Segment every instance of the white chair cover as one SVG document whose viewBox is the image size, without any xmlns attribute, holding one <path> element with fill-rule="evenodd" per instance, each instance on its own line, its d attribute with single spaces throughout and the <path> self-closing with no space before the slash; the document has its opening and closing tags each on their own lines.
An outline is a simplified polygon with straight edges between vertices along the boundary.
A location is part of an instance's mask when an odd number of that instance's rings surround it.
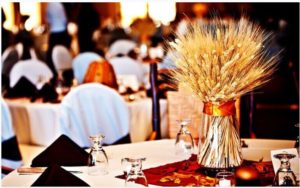
<svg viewBox="0 0 300 188">
<path fill-rule="evenodd" d="M 14 129 L 13 129 L 11 117 L 9 109 L 7 105 L 3 99 L 1 98 L 1 125 L 1 136 L 2 148 L 7 144 L 9 145 L 4 147 L 9 147 L 10 152 L 6 154 L 2 153 L 1 163 L 2 167 L 7 167 L 11 169 L 15 169 L 21 166 L 23 163 L 21 158 L 15 157 L 18 155 L 15 153 L 20 153 L 15 136 Z M 5 141 L 9 141 L 7 142 L 5 144 Z M 2 152 L 6 152 L 4 151 L 2 150 Z M 4 176 L 4 174 L 1 175 Z"/>
<path fill-rule="evenodd" d="M 118 40 L 113 43 L 110 47 L 108 53 L 108 58 L 110 58 L 114 57 L 119 54 L 127 55 L 130 51 L 134 49 L 137 45 L 136 43 L 130 40 L 120 39 L 122 40 Z"/>
<path fill-rule="evenodd" d="M 10 112 L 7 105 L 2 98 L 1 100 L 0 98 L 1 102 L 1 129 L 2 133 L 1 134 L 1 141 L 4 141 L 14 136 L 15 136 L 15 134 L 12 126 L 12 122 L 10 114 Z"/>
<path fill-rule="evenodd" d="M 135 75 L 137 78 L 139 85 L 143 85 L 141 84 L 145 83 L 145 78 L 147 75 L 145 70 L 142 64 L 139 62 L 128 57 L 124 56 L 125 57 L 118 57 L 110 59 L 109 61 L 112 65 L 117 76 L 118 78 L 118 75 Z"/>
<path fill-rule="evenodd" d="M 6 48 L 3 53 L 1 59 L 1 63 L 5 63 L 4 62 L 8 57 L 11 52 L 15 50 L 16 50 L 14 46 L 10 46 Z"/>
<path fill-rule="evenodd" d="M 53 49 L 52 55 L 52 59 L 55 67 L 57 71 L 60 71 L 68 69 L 72 69 L 72 57 L 68 49 L 64 46 L 60 45 L 56 45 Z"/>
<path fill-rule="evenodd" d="M 37 89 L 41 89 L 45 83 L 49 82 L 50 80 L 53 76 L 53 74 L 49 68 L 46 64 L 38 60 L 34 59 L 29 59 L 31 60 L 20 61 L 15 64 L 12 69 L 10 73 L 10 87 L 14 87 L 22 76 L 26 77 L 27 79 L 35 85 Z"/>
<path fill-rule="evenodd" d="M 129 133 L 129 113 L 128 108 L 122 97 L 114 90 L 106 86 L 96 83 L 82 84 L 66 95 L 61 104 L 61 115 L 60 120 L 63 134 L 67 135 L 79 145 L 82 147 L 90 147 L 91 143 L 89 139 L 89 135 L 95 135 L 100 133 L 105 135 L 104 144 L 111 144 L 125 136 Z"/>
<path fill-rule="evenodd" d="M 73 65 L 72 63 L 74 73 L 74 77 L 75 77 L 79 85 L 80 84 L 84 81 L 83 80 L 90 63 L 96 60 L 103 59 L 101 56 L 93 52 L 85 52 L 76 56 L 73 60 Z"/>
<path fill-rule="evenodd" d="M 6 48 L 2 55 L 1 60 L 1 71 L 3 75 L 9 76 L 9 74 L 13 66 L 18 62 L 20 58 L 19 53 L 16 48 L 15 46 L 11 46 L 7 48 Z"/>
<path fill-rule="evenodd" d="M 134 91 L 138 91 L 140 83 L 139 85 L 139 83 L 137 79 L 136 75 L 117 75 L 117 80 L 119 87 L 119 92 L 121 93 L 125 92 L 127 87 L 131 88 Z M 125 91 L 122 91 L 123 90 Z"/>
</svg>

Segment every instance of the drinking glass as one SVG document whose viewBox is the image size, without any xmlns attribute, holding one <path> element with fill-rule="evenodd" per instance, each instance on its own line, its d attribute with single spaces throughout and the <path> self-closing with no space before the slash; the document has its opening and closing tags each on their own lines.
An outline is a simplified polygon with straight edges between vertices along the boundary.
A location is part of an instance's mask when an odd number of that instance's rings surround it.
<svg viewBox="0 0 300 188">
<path fill-rule="evenodd" d="M 125 179 L 127 178 L 127 174 L 129 173 L 131 166 L 131 164 L 129 162 L 129 158 L 122 158 L 121 160 L 121 164 L 123 172 Z"/>
<path fill-rule="evenodd" d="M 132 158 L 125 158 L 130 164 L 131 166 L 130 171 L 129 171 L 125 181 L 125 186 L 135 186 L 148 187 L 148 183 L 146 178 L 142 170 L 142 161 L 144 161 L 147 159 L 143 158 L 134 159 Z"/>
<path fill-rule="evenodd" d="M 191 120 L 189 119 L 182 119 L 184 120 L 180 120 L 176 121 L 179 122 L 180 126 L 181 126 L 179 132 L 177 133 L 175 145 L 175 154 L 184 156 L 189 157 L 193 154 L 194 150 L 194 143 L 193 138 L 190 132 L 187 127 L 190 124 Z"/>
<path fill-rule="evenodd" d="M 235 186 L 235 177 L 233 172 L 226 171 L 222 171 L 216 174 L 216 186 L 219 187 L 231 187 Z"/>
<path fill-rule="evenodd" d="M 296 186 L 297 182 L 296 181 L 296 177 L 294 173 L 291 169 L 289 160 L 295 157 L 297 155 L 291 154 L 286 153 L 288 152 L 284 152 L 279 154 L 274 155 L 275 158 L 279 159 L 281 163 L 280 167 L 276 173 L 273 183 L 273 186 Z"/>
<path fill-rule="evenodd" d="M 108 159 L 106 153 L 102 147 L 102 141 L 104 138 L 104 136 L 102 135 L 97 135 L 93 136 L 90 136 L 90 138 L 92 142 L 93 143 L 89 154 L 88 163 L 88 174 L 91 175 L 104 175 L 108 173 Z"/>
</svg>

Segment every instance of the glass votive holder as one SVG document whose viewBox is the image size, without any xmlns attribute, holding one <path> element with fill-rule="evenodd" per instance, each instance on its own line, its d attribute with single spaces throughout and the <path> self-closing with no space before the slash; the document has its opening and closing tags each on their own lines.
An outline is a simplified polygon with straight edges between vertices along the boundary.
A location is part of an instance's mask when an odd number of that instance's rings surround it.
<svg viewBox="0 0 300 188">
<path fill-rule="evenodd" d="M 225 171 L 223 171 L 216 174 L 216 187 L 231 187 L 235 186 L 235 176 L 233 172 Z"/>
</svg>

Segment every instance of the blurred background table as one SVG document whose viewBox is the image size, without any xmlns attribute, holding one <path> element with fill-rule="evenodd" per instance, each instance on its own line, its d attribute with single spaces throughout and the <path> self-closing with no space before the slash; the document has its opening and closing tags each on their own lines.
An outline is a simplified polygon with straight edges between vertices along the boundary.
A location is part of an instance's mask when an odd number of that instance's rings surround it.
<svg viewBox="0 0 300 188">
<path fill-rule="evenodd" d="M 33 103 L 30 102 L 30 99 L 26 98 L 21 98 L 17 99 L 12 99 L 6 100 L 10 110 L 13 124 L 19 143 L 24 144 L 32 144 L 36 145 L 47 146 L 53 142 L 61 134 L 59 118 L 60 114 L 60 103 L 44 103 L 37 101 Z M 130 126 L 129 128 L 130 132 L 131 142 L 136 142 L 145 141 L 150 135 L 152 131 L 151 112 L 152 106 L 150 98 L 142 98 L 129 102 L 128 100 L 126 103 L 128 106 L 130 114 Z M 161 119 L 161 129 L 162 135 L 165 139 L 167 136 L 167 104 L 166 100 L 160 99 Z"/>
</svg>

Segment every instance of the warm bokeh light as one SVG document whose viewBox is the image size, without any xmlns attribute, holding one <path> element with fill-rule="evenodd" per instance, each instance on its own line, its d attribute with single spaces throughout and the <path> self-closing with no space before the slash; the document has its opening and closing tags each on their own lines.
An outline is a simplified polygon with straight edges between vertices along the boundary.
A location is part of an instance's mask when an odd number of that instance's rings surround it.
<svg viewBox="0 0 300 188">
<path fill-rule="evenodd" d="M 176 2 L 172 0 L 165 0 L 163 1 L 150 1 L 148 2 L 148 6 L 149 16 L 157 23 L 161 23 L 165 25 L 167 25 L 176 18 Z"/>
<path fill-rule="evenodd" d="M 41 25 L 41 7 L 40 3 L 36 2 L 20 2 L 20 11 L 21 15 L 28 15 L 30 16 L 28 20 L 25 23 L 25 28 L 26 30 L 30 30 L 37 26 Z"/>
<path fill-rule="evenodd" d="M 142 18 L 146 17 L 147 13 L 147 1 L 143 0 L 139 0 L 141 1 L 127 1 L 123 2 L 123 1 L 120 2 L 122 22 L 123 27 L 129 27 L 132 22 L 137 18 Z"/>
<path fill-rule="evenodd" d="M 3 2 L 2 5 L 2 7 L 6 16 L 6 21 L 4 23 L 4 28 L 12 31 L 13 30 L 15 25 L 14 22 L 15 17 L 14 16 L 14 10 L 13 3 L 11 2 Z"/>
</svg>

